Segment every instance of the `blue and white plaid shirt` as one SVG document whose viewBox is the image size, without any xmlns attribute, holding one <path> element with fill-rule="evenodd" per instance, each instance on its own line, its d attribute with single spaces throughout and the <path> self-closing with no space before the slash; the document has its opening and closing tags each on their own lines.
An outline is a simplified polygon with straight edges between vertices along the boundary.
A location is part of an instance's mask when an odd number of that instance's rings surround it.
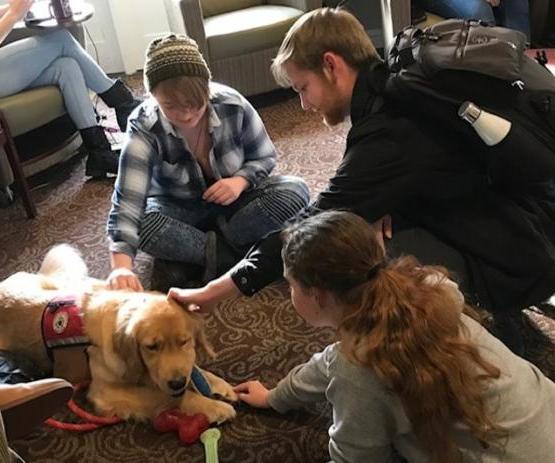
<svg viewBox="0 0 555 463">
<path fill-rule="evenodd" d="M 178 200 L 201 199 L 204 192 L 208 187 L 200 165 L 192 154 L 186 142 L 161 112 L 153 97 L 140 105 L 131 115 L 120 159 L 118 175 L 112 197 L 112 205 L 106 230 L 112 242 L 110 251 L 124 253 L 134 257 L 138 247 L 140 227 L 147 197 L 162 196 Z M 209 155 L 210 166 L 215 180 L 235 176 L 242 176 L 248 180 L 252 188 L 269 175 L 276 163 L 276 152 L 260 117 L 248 101 L 236 91 L 226 86 L 210 82 L 209 127 L 213 147 Z"/>
</svg>

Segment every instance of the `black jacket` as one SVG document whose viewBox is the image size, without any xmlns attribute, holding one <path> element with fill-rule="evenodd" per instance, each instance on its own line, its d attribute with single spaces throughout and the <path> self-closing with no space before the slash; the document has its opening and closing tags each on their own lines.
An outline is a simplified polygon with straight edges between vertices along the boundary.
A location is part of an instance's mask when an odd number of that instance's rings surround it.
<svg viewBox="0 0 555 463">
<path fill-rule="evenodd" d="M 351 109 L 352 128 L 348 134 L 346 152 L 329 185 L 301 215 L 311 215 L 326 209 L 348 209 L 372 222 L 389 213 L 393 216 L 394 225 L 399 217 L 416 227 L 422 227 L 462 254 L 467 262 L 471 284 L 481 305 L 493 309 L 515 308 L 542 301 L 555 292 L 555 181 L 518 187 L 513 191 L 498 191 L 490 185 L 486 171 L 477 156 L 473 156 L 456 137 L 424 118 L 407 117 L 394 102 L 383 98 L 387 71 L 383 65 L 375 62 L 360 72 L 353 93 Z M 232 279 L 244 294 L 251 295 L 282 275 L 279 233 L 275 232 L 256 244 L 232 272 Z"/>
</svg>

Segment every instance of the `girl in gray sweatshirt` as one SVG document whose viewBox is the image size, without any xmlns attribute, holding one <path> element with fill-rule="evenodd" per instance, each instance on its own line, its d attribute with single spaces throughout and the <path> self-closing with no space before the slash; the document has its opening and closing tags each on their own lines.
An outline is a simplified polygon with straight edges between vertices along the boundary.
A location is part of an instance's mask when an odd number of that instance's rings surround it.
<svg viewBox="0 0 555 463">
<path fill-rule="evenodd" d="M 406 257 L 392 261 L 386 259 L 381 241 L 373 228 L 361 218 L 348 212 L 330 211 L 309 218 L 288 228 L 284 233 L 283 257 L 286 277 L 290 285 L 292 302 L 298 312 L 310 325 L 334 327 L 339 340 L 294 369 L 271 391 L 256 380 L 235 386 L 240 399 L 253 406 L 270 407 L 281 412 L 326 399 L 333 408 L 333 422 L 329 430 L 329 452 L 333 462 L 410 462 L 505 462 L 510 463 L 555 462 L 555 385 L 533 365 L 514 354 L 480 325 L 455 283 L 448 279 L 446 269 L 419 265 L 415 259 Z"/>
</svg>

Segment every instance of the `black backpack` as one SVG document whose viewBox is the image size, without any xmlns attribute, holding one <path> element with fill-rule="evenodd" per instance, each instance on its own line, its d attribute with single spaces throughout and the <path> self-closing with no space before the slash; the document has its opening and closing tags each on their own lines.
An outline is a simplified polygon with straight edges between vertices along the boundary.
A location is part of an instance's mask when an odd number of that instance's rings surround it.
<svg viewBox="0 0 555 463">
<path fill-rule="evenodd" d="M 546 68 L 524 53 L 526 38 L 521 32 L 468 20 L 446 20 L 423 30 L 410 26 L 398 34 L 388 57 L 390 75 L 385 90 L 388 97 L 398 102 L 404 111 L 412 112 L 417 118 L 429 118 L 436 128 L 453 134 L 463 148 L 480 160 L 486 169 L 492 185 L 513 191 L 522 186 L 527 188 L 534 183 L 555 181 L 555 78 Z M 506 119 L 512 123 L 508 136 L 497 145 L 487 146 L 469 123 L 458 117 L 458 110 L 465 101 L 470 101 L 482 109 Z"/>
</svg>

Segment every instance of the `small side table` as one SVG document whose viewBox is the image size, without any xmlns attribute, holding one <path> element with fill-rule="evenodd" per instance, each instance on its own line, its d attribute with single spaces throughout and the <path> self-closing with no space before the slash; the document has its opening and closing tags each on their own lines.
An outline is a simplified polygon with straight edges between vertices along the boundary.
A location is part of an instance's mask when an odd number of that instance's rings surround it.
<svg viewBox="0 0 555 463">
<path fill-rule="evenodd" d="M 95 10 L 93 4 L 82 2 L 72 2 L 71 6 L 74 13 L 72 17 L 65 20 L 58 20 L 52 16 L 49 9 L 50 1 L 46 0 L 40 0 L 34 4 L 32 8 L 24 18 L 25 24 L 28 28 L 41 29 L 57 29 L 70 27 L 83 22 L 91 18 L 94 14 Z"/>
<path fill-rule="evenodd" d="M 8 125 L 2 113 L 0 111 L 0 147 L 3 147 L 6 154 L 16 182 L 17 182 L 28 218 L 32 219 L 36 217 L 37 213 L 36 207 L 32 199 L 27 181 L 25 177 L 17 151 L 10 133 Z"/>
</svg>

